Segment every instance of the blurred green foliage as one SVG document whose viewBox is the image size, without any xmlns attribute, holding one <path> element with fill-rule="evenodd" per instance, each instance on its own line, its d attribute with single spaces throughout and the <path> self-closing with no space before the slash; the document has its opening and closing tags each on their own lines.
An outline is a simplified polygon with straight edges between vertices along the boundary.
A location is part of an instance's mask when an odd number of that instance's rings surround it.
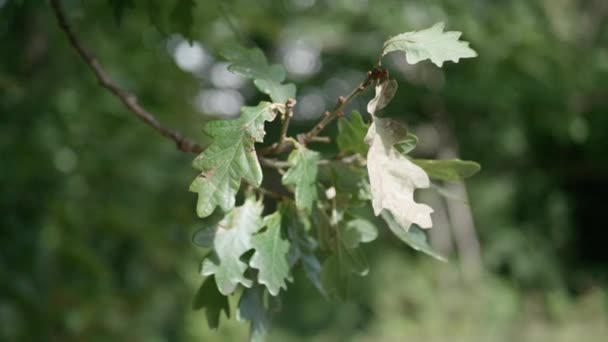
<svg viewBox="0 0 608 342">
<path fill-rule="evenodd" d="M 319 106 L 328 107 L 363 78 L 387 36 L 445 21 L 447 28 L 461 31 L 480 57 L 441 69 L 425 63 L 413 68 L 391 57 L 385 59 L 403 94 L 391 102 L 390 111 L 406 118 L 419 137 L 419 156 L 434 157 L 445 145 L 456 146 L 461 158 L 479 160 L 484 170 L 466 185 L 481 245 L 484 276 L 472 284 L 464 282 L 456 253 L 446 265 L 422 257 L 380 234 L 380 241 L 365 247 L 373 273 L 357 282 L 352 301 L 336 304 L 325 301 L 309 283 L 296 281 L 283 296 L 272 339 L 277 341 L 308 340 L 399 341 L 418 338 L 433 341 L 573 341 L 599 341 L 608 335 L 606 285 L 608 256 L 603 212 L 608 184 L 608 97 L 608 7 L 605 1 L 550 0 L 470 1 L 271 0 L 249 1 L 130 1 L 96 2 L 65 1 L 75 30 L 114 78 L 163 121 L 206 144 L 209 140 L 200 133 L 204 122 L 216 113 L 199 109 L 197 93 L 218 88 L 212 72 L 219 61 L 218 50 L 229 41 L 262 48 L 274 63 L 286 63 L 289 81 L 298 84 L 299 117 L 305 118 Z M 0 341 L 133 340 L 243 340 L 248 327 L 223 317 L 219 331 L 209 332 L 202 312 L 191 312 L 191 302 L 203 279 L 197 274 L 202 251 L 191 243 L 191 234 L 198 229 L 194 195 L 186 192 L 194 174 L 191 158 L 134 117 L 112 95 L 98 86 L 89 70 L 70 47 L 44 1 L 0 1 L 0 275 Z M 177 30 L 203 47 L 209 65 L 187 73 L 176 64 Z M 249 83 L 238 89 L 246 104 L 255 105 L 261 97 Z M 351 106 L 361 110 L 371 94 Z M 293 128 L 310 126 L 311 120 L 299 120 Z M 278 126 L 270 124 L 270 135 L 278 133 Z"/>
</svg>

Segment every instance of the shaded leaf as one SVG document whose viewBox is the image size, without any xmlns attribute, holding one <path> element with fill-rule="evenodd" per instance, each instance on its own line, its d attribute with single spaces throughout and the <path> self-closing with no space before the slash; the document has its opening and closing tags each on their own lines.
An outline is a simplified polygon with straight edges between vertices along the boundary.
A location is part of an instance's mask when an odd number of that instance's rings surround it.
<svg viewBox="0 0 608 342">
<path fill-rule="evenodd" d="M 292 268 L 298 261 L 300 261 L 306 275 L 316 288 L 325 296 L 324 290 L 321 285 L 320 276 L 321 265 L 315 254 L 318 244 L 308 233 L 302 220 L 301 217 L 294 207 L 284 204 L 280 208 L 283 218 L 283 224 L 285 225 L 289 239 L 291 243 L 288 259 L 289 264 Z"/>
<path fill-rule="evenodd" d="M 280 288 L 286 289 L 286 285 L 285 281 L 289 276 L 290 269 L 287 258 L 290 247 L 290 242 L 282 238 L 281 233 L 281 215 L 278 211 L 264 218 L 264 223 L 266 230 L 253 236 L 252 243 L 255 251 L 249 263 L 251 267 L 259 270 L 258 275 L 258 282 L 266 286 L 271 295 L 276 296 L 279 292 Z"/>
<path fill-rule="evenodd" d="M 318 168 L 318 162 L 320 158 L 319 153 L 308 149 L 302 145 L 297 144 L 297 147 L 290 153 L 288 160 L 291 166 L 282 177 L 282 183 L 287 186 L 293 186 L 295 189 L 295 198 L 296 204 L 299 209 L 303 209 L 310 213 L 312 206 L 317 197 L 317 187 L 316 187 Z"/>
<path fill-rule="evenodd" d="M 220 210 L 215 210 L 211 215 L 203 219 L 202 228 L 194 233 L 192 240 L 194 244 L 204 248 L 213 248 L 213 242 L 218 225 L 222 220 L 226 216 L 224 212 Z"/>
<path fill-rule="evenodd" d="M 334 238 L 332 234 L 333 229 L 331 225 L 330 218 L 327 213 L 323 210 L 315 206 L 311 214 L 311 218 L 317 237 L 321 250 L 326 251 L 330 251 L 334 243 Z"/>
<path fill-rule="evenodd" d="M 253 248 L 252 239 L 252 235 L 264 226 L 263 225 L 261 216 L 263 208 L 262 203 L 252 198 L 248 198 L 242 206 L 234 208 L 218 225 L 213 242 L 213 253 L 203 261 L 201 274 L 205 276 L 214 275 L 220 292 L 225 295 L 228 295 L 235 291 L 237 285 L 241 284 L 246 287 L 250 287 L 252 283 L 244 274 L 247 268 L 247 264 L 240 260 L 241 256 L 246 252 Z"/>
<path fill-rule="evenodd" d="M 445 61 L 458 62 L 460 58 L 469 58 L 476 57 L 477 53 L 469 47 L 469 42 L 458 40 L 462 33 L 455 31 L 443 32 L 444 27 L 444 23 L 438 23 L 425 30 L 402 33 L 385 41 L 381 55 L 385 55 L 393 51 L 401 51 L 405 53 L 407 62 L 413 64 L 429 59 L 440 68 Z"/>
<path fill-rule="evenodd" d="M 244 290 L 239 302 L 237 312 L 237 319 L 240 321 L 250 321 L 250 341 L 255 342 L 263 342 L 270 329 L 271 323 L 270 317 L 268 310 L 264 304 L 264 291 L 262 287 L 258 285 L 256 285 L 251 288 Z"/>
<path fill-rule="evenodd" d="M 385 210 L 380 214 L 387 224 L 390 230 L 401 240 L 415 250 L 422 252 L 441 261 L 447 261 L 445 257 L 434 251 L 428 243 L 426 233 L 415 225 L 408 228 L 403 227 L 398 224 L 391 213 Z"/>
<path fill-rule="evenodd" d="M 108 2 L 110 6 L 111 7 L 117 24 L 121 26 L 123 18 L 126 10 L 135 8 L 135 4 L 133 0 L 108 0 Z"/>
<path fill-rule="evenodd" d="M 208 325 L 212 329 L 217 329 L 219 325 L 221 311 L 222 312 L 223 310 L 227 318 L 230 318 L 230 306 L 227 297 L 221 294 L 218 290 L 217 285 L 213 276 L 211 276 L 206 278 L 197 292 L 192 305 L 193 310 L 204 309 Z"/>
<path fill-rule="evenodd" d="M 232 209 L 235 203 L 235 197 L 243 178 L 252 185 L 259 186 L 262 180 L 262 172 L 253 143 L 262 141 L 265 134 L 263 122 L 273 120 L 276 114 L 277 105 L 262 101 L 257 107 L 243 107 L 240 118 L 233 120 L 210 121 L 205 127 L 204 131 L 214 139 L 212 144 L 194 160 L 193 167 L 203 172 L 193 181 L 190 187 L 190 191 L 198 193 L 197 211 L 198 217 L 205 217 L 211 214 L 218 205 L 225 213 Z"/>
<path fill-rule="evenodd" d="M 340 241 L 336 249 L 335 253 L 328 257 L 323 263 L 321 271 L 321 282 L 326 293 L 331 297 L 342 299 L 346 299 L 350 294 L 351 288 L 351 284 L 353 276 L 365 276 L 368 271 L 368 265 L 366 260 L 362 253 L 357 248 L 348 248 Z"/>
<path fill-rule="evenodd" d="M 342 232 L 342 239 L 344 243 L 347 248 L 355 248 L 361 243 L 365 243 L 370 242 L 376 239 L 378 235 L 377 228 L 371 222 L 361 218 L 357 218 L 347 222 Z"/>
<path fill-rule="evenodd" d="M 481 167 L 478 163 L 471 161 L 467 161 L 458 159 L 440 160 L 413 159 L 412 162 L 422 168 L 427 173 L 430 178 L 449 181 L 457 181 L 471 176 L 480 171 Z"/>
<path fill-rule="evenodd" d="M 368 129 L 369 125 L 365 124 L 360 113 L 356 111 L 353 111 L 349 119 L 345 118 L 340 118 L 338 121 L 338 134 L 336 140 L 338 147 L 342 153 L 358 153 L 365 156 L 368 150 L 368 146 L 364 143 L 364 138 Z"/>
<path fill-rule="evenodd" d="M 286 74 L 284 68 L 280 65 L 269 65 L 262 51 L 257 48 L 248 49 L 237 45 L 231 45 L 222 50 L 221 55 L 227 60 L 231 62 L 228 69 L 232 72 L 236 74 L 244 77 L 253 79 L 256 86 L 261 92 L 269 95 L 273 102 L 278 103 L 284 103 L 290 98 L 295 99 L 296 88 L 294 84 L 281 84 L 285 80 Z"/>
<path fill-rule="evenodd" d="M 177 0 L 177 2 L 173 8 L 171 12 L 170 21 L 172 27 L 174 31 L 182 34 L 188 41 L 192 42 L 193 39 L 192 30 L 194 22 L 194 14 L 195 0 Z"/>
</svg>

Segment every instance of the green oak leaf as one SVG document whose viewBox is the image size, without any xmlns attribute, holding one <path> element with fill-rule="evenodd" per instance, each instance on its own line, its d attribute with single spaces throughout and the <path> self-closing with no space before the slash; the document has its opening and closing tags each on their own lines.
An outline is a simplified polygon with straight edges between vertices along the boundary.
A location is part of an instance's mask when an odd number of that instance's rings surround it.
<svg viewBox="0 0 608 342">
<path fill-rule="evenodd" d="M 213 251 L 210 256 L 204 259 L 202 266 L 201 274 L 205 276 L 215 275 L 215 280 L 219 290 L 223 295 L 228 295 L 234 292 L 238 283 L 246 287 L 251 287 L 252 281 L 246 278 L 244 274 L 247 268 L 247 264 L 240 260 L 241 256 L 246 252 L 253 248 L 252 239 L 252 235 L 262 228 L 263 224 L 261 216 L 263 209 L 262 203 L 252 198 L 248 198 L 242 206 L 234 208 L 217 226 L 213 241 Z"/>
<path fill-rule="evenodd" d="M 210 276 L 205 279 L 195 296 L 192 306 L 194 310 L 196 310 L 204 308 L 208 326 L 212 329 L 218 329 L 221 313 L 223 310 L 227 318 L 230 318 L 230 306 L 227 297 L 221 294 L 218 290 L 214 277 Z"/>
<path fill-rule="evenodd" d="M 477 53 L 469 47 L 469 42 L 458 40 L 462 33 L 455 31 L 443 32 L 444 27 L 444 23 L 440 22 L 425 30 L 402 33 L 391 38 L 384 42 L 382 53 L 383 56 L 393 51 L 401 51 L 405 53 L 407 62 L 412 65 L 429 58 L 436 66 L 441 67 L 445 61 L 452 61 L 457 63 L 460 58 L 469 58 L 476 57 Z"/>
<path fill-rule="evenodd" d="M 281 84 L 285 80 L 286 74 L 284 68 L 280 65 L 269 65 L 262 51 L 257 48 L 248 49 L 237 45 L 231 45 L 222 50 L 221 55 L 227 60 L 232 62 L 227 69 L 236 74 L 248 78 L 253 79 L 256 86 L 260 91 L 270 96 L 273 102 L 278 103 L 284 103 L 290 98 L 295 99 L 296 88 L 294 84 Z"/>
<path fill-rule="evenodd" d="M 319 246 L 322 251 L 331 251 L 333 247 L 334 243 L 334 229 L 331 224 L 331 219 L 327 212 L 321 208 L 315 206 L 311 214 L 311 219 L 312 225 L 316 232 L 316 236 Z"/>
<path fill-rule="evenodd" d="M 290 248 L 290 242 L 282 238 L 281 233 L 281 215 L 278 211 L 264 218 L 264 223 L 266 230 L 253 236 L 252 243 L 255 251 L 249 263 L 252 268 L 258 269 L 258 283 L 265 285 L 269 293 L 274 296 L 278 295 L 280 288 L 286 289 L 286 284 L 285 280 L 289 278 L 290 269 L 287 258 Z"/>
<path fill-rule="evenodd" d="M 241 111 L 241 117 L 233 120 L 226 120 L 212 121 L 206 124 L 204 131 L 213 138 L 213 143 L 194 160 L 193 167 L 203 172 L 191 183 L 190 191 L 198 193 L 197 212 L 198 216 L 202 218 L 210 216 L 218 205 L 224 212 L 228 212 L 234 207 L 236 194 L 243 178 L 252 185 L 258 187 L 261 183 L 263 175 L 254 146 L 255 142 L 261 142 L 265 134 L 263 122 L 273 120 L 280 105 L 262 102 L 255 107 L 243 107 Z"/>
<path fill-rule="evenodd" d="M 480 171 L 481 167 L 478 163 L 471 161 L 467 161 L 458 159 L 438 160 L 413 159 L 412 162 L 422 168 L 427 173 L 430 178 L 449 181 L 457 181 L 471 176 Z"/>
<path fill-rule="evenodd" d="M 289 156 L 288 161 L 291 166 L 282 177 L 282 183 L 287 186 L 293 186 L 295 189 L 295 198 L 296 204 L 299 209 L 303 209 L 310 213 L 312 206 L 317 197 L 317 190 L 316 186 L 318 169 L 318 162 L 320 158 L 319 153 L 308 149 L 302 145 L 296 143 L 296 149 L 293 150 Z"/>
<path fill-rule="evenodd" d="M 347 221 L 342 231 L 342 235 L 341 237 L 344 243 L 347 248 L 356 248 L 361 243 L 365 243 L 370 242 L 376 239 L 378 235 L 377 228 L 370 221 L 359 218 Z"/>
<path fill-rule="evenodd" d="M 329 242 L 332 254 L 324 261 L 321 271 L 321 282 L 326 293 L 331 297 L 336 297 L 340 299 L 346 299 L 349 294 L 353 276 L 363 276 L 367 275 L 369 268 L 368 264 L 362 252 L 357 248 L 360 243 L 373 241 L 377 236 L 377 229 L 368 221 L 358 218 L 346 222 L 341 220 L 337 222 L 332 222 L 329 227 L 322 227 L 332 232 L 332 236 Z"/>
<path fill-rule="evenodd" d="M 239 302 L 236 314 L 238 321 L 250 321 L 250 342 L 260 342 L 264 341 L 270 329 L 271 321 L 268 308 L 264 304 L 264 289 L 259 285 L 254 285 L 253 287 L 244 290 Z"/>
<path fill-rule="evenodd" d="M 365 169 L 360 167 L 336 161 L 321 165 L 319 171 L 319 179 L 322 184 L 327 184 L 335 189 L 335 198 L 336 206 L 341 210 L 345 210 L 349 208 L 362 206 L 369 202 L 370 197 L 366 193 L 369 189 L 368 175 Z"/>
<path fill-rule="evenodd" d="M 364 123 L 361 114 L 357 111 L 353 111 L 349 119 L 345 118 L 338 119 L 338 134 L 336 140 L 338 147 L 342 153 L 357 153 L 364 156 L 367 154 L 368 149 L 368 145 L 364 143 L 364 138 L 369 127 L 369 125 Z"/>
<path fill-rule="evenodd" d="M 288 262 L 291 268 L 300 260 L 304 271 L 306 275 L 316 288 L 324 295 L 325 295 L 320 279 L 320 275 L 321 265 L 314 251 L 318 248 L 318 243 L 309 234 L 302 219 L 309 219 L 306 217 L 302 217 L 293 205 L 286 204 L 282 204 L 279 209 L 283 217 L 283 224 L 285 225 L 289 239 L 291 243 L 288 258 Z"/>
<path fill-rule="evenodd" d="M 387 224 L 390 230 L 401 240 L 415 250 L 426 254 L 433 257 L 438 260 L 443 261 L 447 261 L 445 257 L 434 251 L 429 244 L 426 235 L 423 230 L 414 225 L 408 228 L 403 227 L 397 223 L 392 214 L 388 210 L 383 210 L 381 215 Z"/>
</svg>

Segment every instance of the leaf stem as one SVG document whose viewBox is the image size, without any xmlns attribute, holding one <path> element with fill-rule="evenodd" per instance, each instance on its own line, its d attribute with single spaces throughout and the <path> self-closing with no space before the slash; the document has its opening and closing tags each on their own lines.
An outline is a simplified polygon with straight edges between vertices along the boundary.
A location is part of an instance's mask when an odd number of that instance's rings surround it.
<svg viewBox="0 0 608 342">
<path fill-rule="evenodd" d="M 313 140 L 327 125 L 340 116 L 344 116 L 343 110 L 349 103 L 367 88 L 372 81 L 373 72 L 369 71 L 367 75 L 366 79 L 358 86 L 354 89 L 346 97 L 340 96 L 334 109 L 330 112 L 325 112 L 323 119 L 312 128 L 309 132 L 302 136 L 304 144 Z"/>
<path fill-rule="evenodd" d="M 284 172 L 284 169 L 289 167 L 292 165 L 288 162 L 275 159 L 266 158 L 260 157 L 259 160 L 262 165 L 265 166 L 277 169 L 278 172 L 279 170 L 279 173 Z"/>
<path fill-rule="evenodd" d="M 309 132 L 298 135 L 298 141 L 303 144 L 306 144 L 310 142 L 328 142 L 328 137 L 318 137 L 318 134 L 334 120 L 339 117 L 344 115 L 343 110 L 346 106 L 369 86 L 375 80 L 377 80 L 386 75 L 386 71 L 381 69 L 378 67 L 374 67 L 373 70 L 367 72 L 365 80 L 349 93 L 346 97 L 342 96 L 339 97 L 335 106 L 331 111 L 326 111 L 324 116 Z M 285 138 L 282 132 L 279 142 L 268 147 L 264 148 L 259 151 L 259 155 L 279 154 L 293 149 L 294 145 L 290 140 Z M 284 119 L 283 125 L 286 133 L 285 121 Z"/>
</svg>

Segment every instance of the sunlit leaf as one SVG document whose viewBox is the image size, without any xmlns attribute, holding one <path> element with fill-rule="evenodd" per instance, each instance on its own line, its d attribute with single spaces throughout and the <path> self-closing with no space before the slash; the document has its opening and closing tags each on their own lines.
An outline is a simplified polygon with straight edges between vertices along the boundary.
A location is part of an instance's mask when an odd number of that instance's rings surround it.
<svg viewBox="0 0 608 342">
<path fill-rule="evenodd" d="M 355 276 L 365 276 L 368 272 L 368 264 L 362 253 L 356 248 L 347 248 L 344 243 L 340 241 L 336 249 L 335 253 L 328 257 L 323 263 L 321 271 L 321 282 L 326 293 L 331 297 L 342 299 L 346 299 L 350 295 L 352 284 L 352 278 Z"/>
<path fill-rule="evenodd" d="M 379 216 L 383 209 L 390 211 L 400 225 L 406 229 L 413 223 L 425 228 L 432 227 L 431 215 L 433 209 L 427 205 L 416 203 L 413 197 L 416 188 L 428 188 L 430 184 L 429 178 L 425 172 L 397 150 L 394 145 L 407 137 L 407 130 L 394 120 L 389 118 L 382 118 L 375 116 L 375 111 L 370 111 L 373 121 L 365 138 L 370 147 L 367 157 L 367 164 L 374 214 Z M 377 109 L 379 104 L 384 104 L 386 100 L 379 100 L 374 104 L 370 103 L 377 99 L 382 99 L 387 91 L 383 89 L 384 85 L 391 87 L 393 82 L 385 81 L 376 88 L 376 98 L 368 103 L 368 109 Z"/>
<path fill-rule="evenodd" d="M 221 293 L 227 295 L 233 293 L 237 285 L 241 284 L 246 287 L 251 287 L 252 281 L 246 278 L 244 274 L 247 268 L 247 264 L 240 259 L 243 254 L 253 248 L 252 239 L 252 235 L 262 228 L 263 224 L 261 216 L 263 208 L 262 203 L 252 198 L 248 198 L 242 206 L 234 208 L 218 225 L 213 242 L 213 253 L 203 261 L 201 274 L 205 276 L 215 275 L 215 280 Z"/>
<path fill-rule="evenodd" d="M 234 120 L 212 121 L 206 125 L 204 131 L 214 139 L 212 144 L 194 160 L 193 167 L 203 172 L 193 181 L 190 187 L 190 191 L 198 193 L 197 212 L 198 216 L 203 218 L 210 215 L 218 205 L 225 213 L 232 209 L 235 203 L 235 197 L 243 178 L 252 185 L 259 186 L 262 180 L 262 172 L 253 143 L 262 141 L 265 134 L 264 127 L 264 122 L 274 119 L 278 106 L 267 102 L 261 102 L 257 107 L 243 107 L 241 117 Z"/>
<path fill-rule="evenodd" d="M 311 237 L 302 221 L 303 218 L 297 210 L 292 206 L 284 203 L 280 208 L 283 218 L 283 224 L 286 228 L 291 245 L 288 257 L 288 262 L 292 268 L 299 260 L 306 275 L 316 288 L 323 294 L 325 294 L 321 285 L 320 276 L 321 265 L 315 253 L 318 246 L 317 241 Z"/>
<path fill-rule="evenodd" d="M 384 42 L 382 53 L 384 55 L 393 51 L 401 51 L 405 53 L 407 62 L 413 64 L 429 59 L 440 68 L 445 61 L 458 62 L 460 58 L 469 58 L 476 57 L 477 53 L 469 47 L 469 43 L 464 41 L 458 40 L 462 33 L 455 31 L 443 32 L 444 27 L 444 23 L 438 23 L 433 26 L 425 30 L 403 33 L 393 37 Z"/>
</svg>

